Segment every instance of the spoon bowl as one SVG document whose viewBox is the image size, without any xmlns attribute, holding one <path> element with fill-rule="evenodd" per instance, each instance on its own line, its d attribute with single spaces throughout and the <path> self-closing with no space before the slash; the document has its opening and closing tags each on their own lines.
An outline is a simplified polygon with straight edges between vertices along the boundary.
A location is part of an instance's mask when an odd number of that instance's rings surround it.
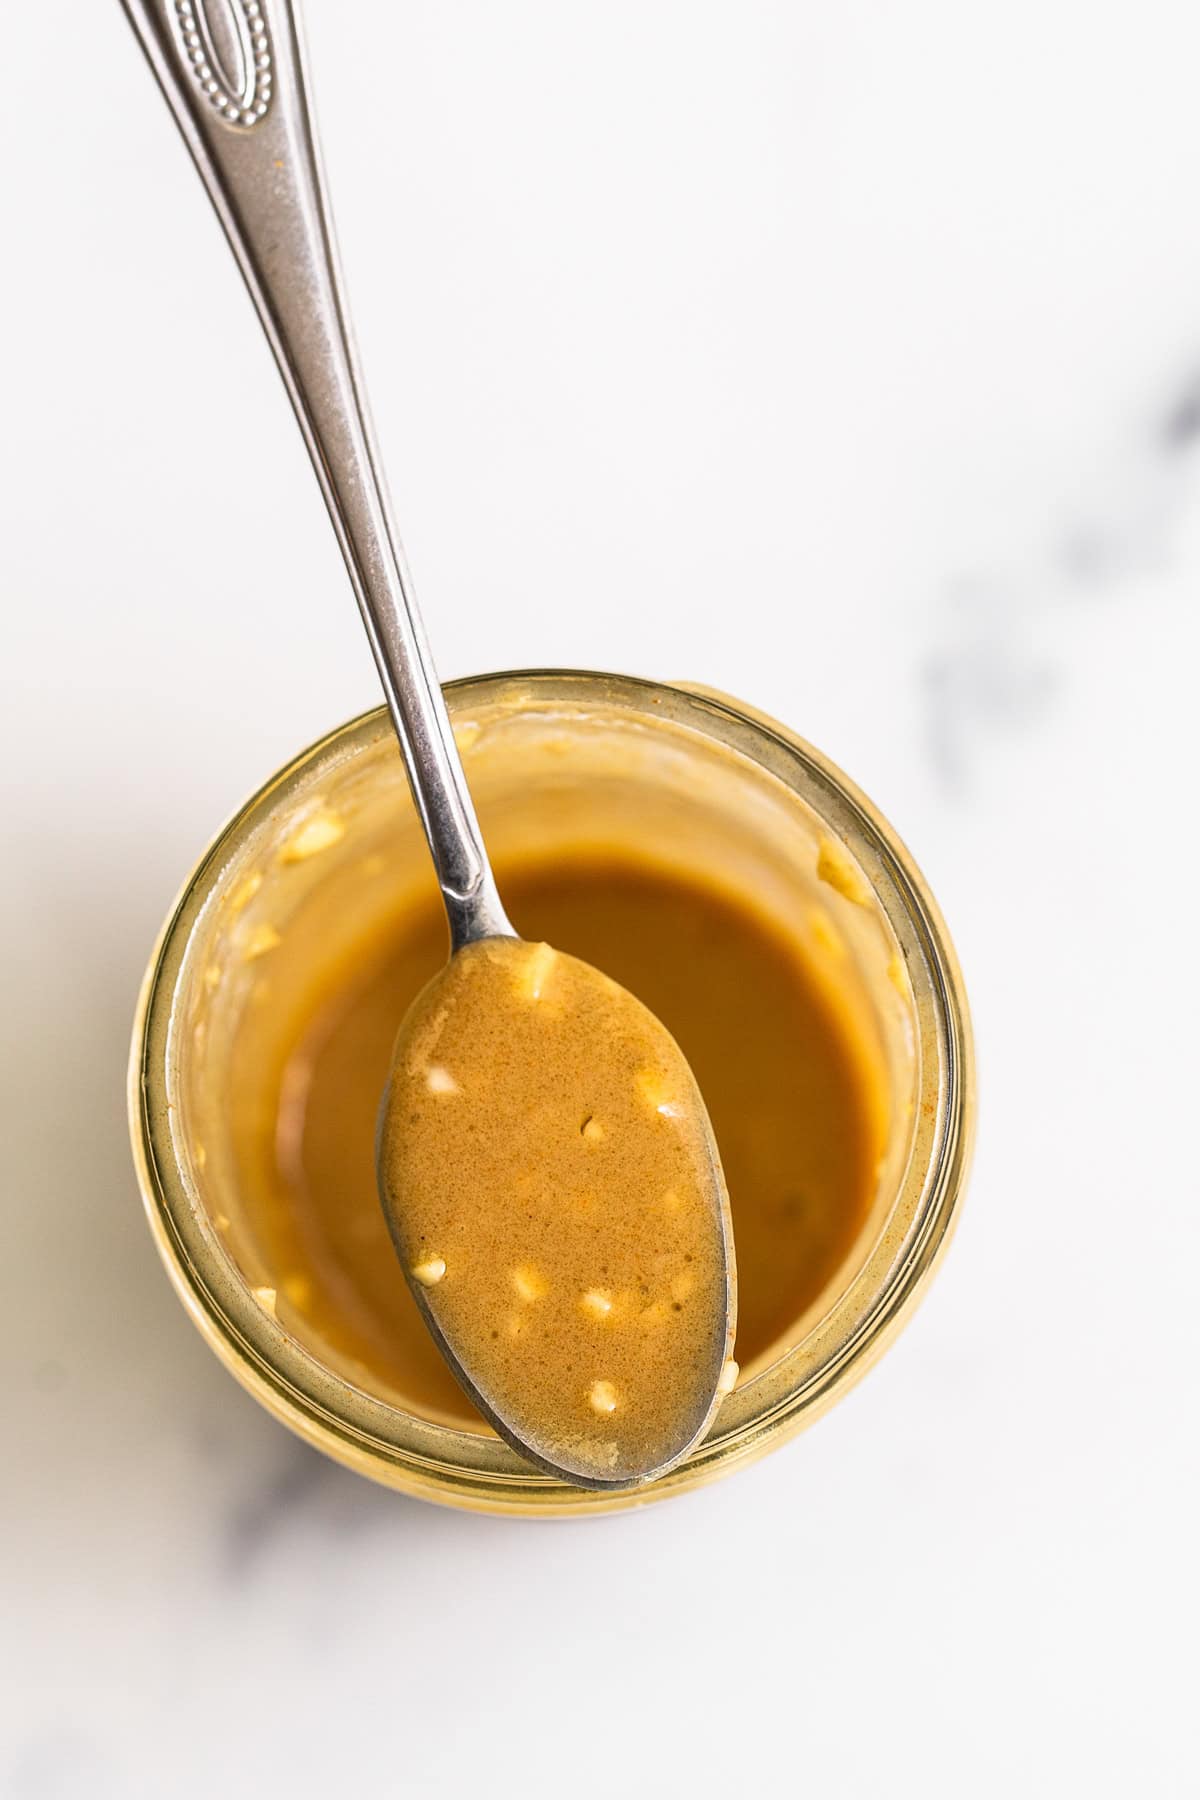
<svg viewBox="0 0 1200 1800">
<path fill-rule="evenodd" d="M 646 1006 L 592 966 L 540 944 L 494 938 L 467 947 L 417 996 L 401 1027 L 380 1115 L 377 1178 L 389 1229 L 419 1309 L 463 1386 L 500 1434 L 538 1465 L 588 1487 L 621 1487 L 667 1471 L 704 1435 L 717 1405 L 733 1337 L 734 1283 L 728 1203 L 708 1116 L 694 1077 L 674 1040 Z"/>
</svg>

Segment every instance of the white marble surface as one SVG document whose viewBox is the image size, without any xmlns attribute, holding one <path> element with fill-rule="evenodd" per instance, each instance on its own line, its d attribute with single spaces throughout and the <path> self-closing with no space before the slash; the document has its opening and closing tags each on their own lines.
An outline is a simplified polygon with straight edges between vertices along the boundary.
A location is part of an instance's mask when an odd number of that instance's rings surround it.
<svg viewBox="0 0 1200 1800">
<path fill-rule="evenodd" d="M 406 538 L 446 674 L 536 662 L 607 666 L 714 681 L 783 716 L 835 756 L 893 816 L 933 880 L 961 949 L 976 1012 L 984 1100 L 976 1174 L 955 1247 L 924 1309 L 882 1366 L 811 1434 L 728 1484 L 640 1516 L 552 1528 L 482 1520 L 403 1502 L 322 1461 L 265 1418 L 213 1361 L 170 1294 L 143 1225 L 126 1147 L 122 1077 L 135 988 L 156 926 L 198 845 L 273 764 L 375 696 L 371 666 L 302 452 L 214 225 L 116 7 L 72 4 L 5 17 L 3 693 L 1 1328 L 5 1371 L 0 1792 L 8 1800 L 294 1793 L 1108 1795 L 1194 1793 L 1197 1178 L 1196 707 L 1200 573 L 1200 27 L 1194 5 L 1073 0 L 816 4 L 309 3 L 321 112 L 363 346 Z"/>
</svg>

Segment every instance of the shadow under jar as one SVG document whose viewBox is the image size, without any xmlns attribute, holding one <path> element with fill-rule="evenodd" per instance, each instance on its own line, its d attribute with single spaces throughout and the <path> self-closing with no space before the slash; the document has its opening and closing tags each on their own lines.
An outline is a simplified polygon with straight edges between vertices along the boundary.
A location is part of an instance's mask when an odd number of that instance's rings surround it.
<svg viewBox="0 0 1200 1800">
<path fill-rule="evenodd" d="M 450 711 L 505 902 L 518 930 L 591 961 L 639 995 L 676 1035 L 705 1095 L 728 1179 L 738 1260 L 740 1377 L 704 1443 L 662 1481 L 619 1494 L 572 1489 L 526 1466 L 476 1415 L 427 1336 L 392 1251 L 374 1187 L 374 1127 L 393 1037 L 408 1003 L 447 955 L 444 916 L 390 726 L 382 709 L 341 727 L 278 774 L 235 816 L 190 877 L 150 963 L 135 1024 L 129 1095 L 135 1158 L 152 1229 L 173 1282 L 208 1341 L 243 1384 L 301 1436 L 352 1468 L 413 1495 L 478 1510 L 544 1516 L 616 1510 L 703 1484 L 787 1440 L 868 1368 L 911 1309 L 947 1240 L 969 1159 L 973 1101 L 969 1021 L 959 970 L 935 904 L 891 828 L 827 760 L 775 722 L 717 693 L 602 674 L 535 672 L 480 677 L 447 688 Z"/>
</svg>

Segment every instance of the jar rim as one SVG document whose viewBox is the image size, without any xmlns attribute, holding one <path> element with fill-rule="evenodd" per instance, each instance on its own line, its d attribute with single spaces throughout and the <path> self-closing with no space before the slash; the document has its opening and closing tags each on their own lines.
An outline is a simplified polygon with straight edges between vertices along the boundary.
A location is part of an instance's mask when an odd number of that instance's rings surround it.
<svg viewBox="0 0 1200 1800">
<path fill-rule="evenodd" d="M 424 1421 L 362 1393 L 291 1338 L 224 1263 L 202 1229 L 174 1149 L 170 1123 L 171 1020 L 188 944 L 224 868 L 274 808 L 321 767 L 372 748 L 391 731 L 385 707 L 377 706 L 323 735 L 265 781 L 218 831 L 188 875 L 155 944 L 140 993 L 133 1031 L 127 1095 L 134 1159 L 150 1229 L 185 1308 L 222 1361 L 265 1406 L 303 1438 L 359 1471 L 408 1493 L 476 1510 L 546 1516 L 609 1511 L 688 1490 L 743 1465 L 811 1423 L 874 1363 L 910 1316 L 949 1243 L 970 1158 L 974 1126 L 973 1054 L 970 1019 L 959 964 L 938 907 L 906 846 L 871 802 L 827 757 L 770 717 L 713 689 L 594 671 L 546 669 L 490 673 L 445 684 L 451 711 L 507 700 L 632 706 L 650 721 L 667 717 L 746 756 L 805 797 L 862 861 L 883 911 L 901 943 L 915 991 L 920 982 L 917 1118 L 913 1147 L 893 1223 L 812 1333 L 727 1398 L 713 1430 L 677 1469 L 647 1488 L 613 1493 L 574 1489 L 532 1469 L 499 1440 Z"/>
</svg>

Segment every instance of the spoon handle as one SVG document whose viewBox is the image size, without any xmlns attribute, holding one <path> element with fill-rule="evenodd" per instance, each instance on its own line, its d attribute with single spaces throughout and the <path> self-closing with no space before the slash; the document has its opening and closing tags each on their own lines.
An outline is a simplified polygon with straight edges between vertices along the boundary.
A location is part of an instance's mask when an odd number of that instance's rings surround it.
<svg viewBox="0 0 1200 1800">
<path fill-rule="evenodd" d="M 317 474 L 367 631 L 448 912 L 454 949 L 481 936 L 513 934 L 500 903 L 390 509 L 355 355 L 305 80 L 299 25 L 291 0 L 121 0 L 226 233 L 274 354 Z"/>
</svg>

